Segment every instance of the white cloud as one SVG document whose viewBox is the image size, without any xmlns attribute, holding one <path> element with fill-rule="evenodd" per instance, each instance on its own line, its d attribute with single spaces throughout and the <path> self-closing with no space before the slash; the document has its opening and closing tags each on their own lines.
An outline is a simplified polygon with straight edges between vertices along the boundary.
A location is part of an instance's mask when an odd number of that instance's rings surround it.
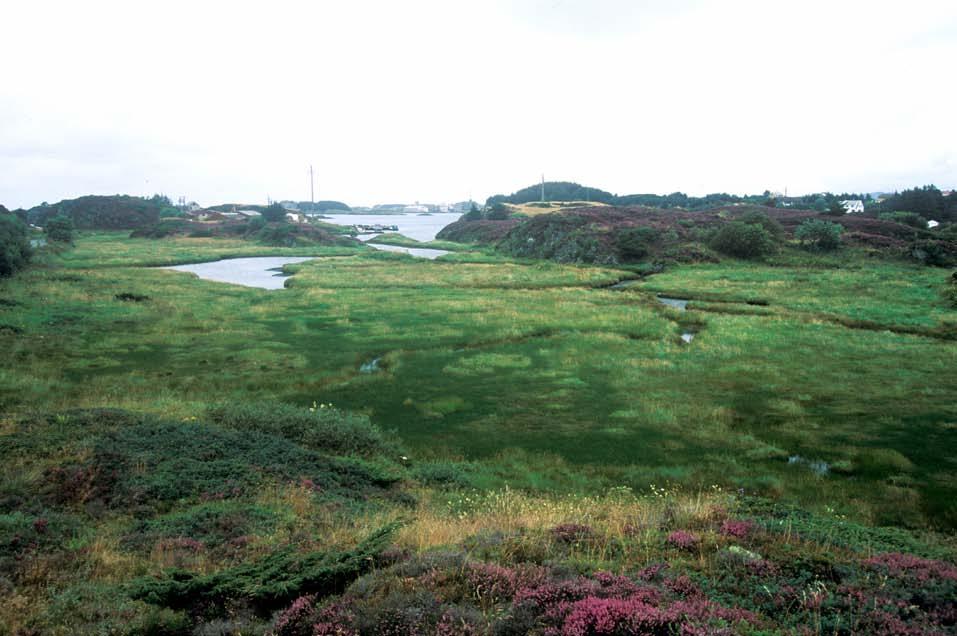
<svg viewBox="0 0 957 636">
<path fill-rule="evenodd" d="M 545 172 L 547 178 L 575 180 L 618 192 L 751 192 L 788 187 L 790 191 L 887 189 L 923 184 L 956 185 L 957 129 L 949 112 L 957 96 L 950 73 L 957 51 L 957 7 L 951 2 L 823 2 L 562 0 L 366 2 L 30 2 L 7 7 L 0 59 L 5 60 L 0 97 L 0 201 L 10 208 L 93 192 L 184 195 L 202 202 L 308 197 L 308 164 L 315 165 L 321 196 L 361 204 L 382 201 L 457 200 L 521 188 Z"/>
</svg>

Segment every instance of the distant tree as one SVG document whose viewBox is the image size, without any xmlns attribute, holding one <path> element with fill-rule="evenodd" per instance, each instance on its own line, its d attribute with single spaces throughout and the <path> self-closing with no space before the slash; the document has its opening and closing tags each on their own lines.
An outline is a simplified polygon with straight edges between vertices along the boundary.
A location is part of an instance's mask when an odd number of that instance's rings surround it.
<svg viewBox="0 0 957 636">
<path fill-rule="evenodd" d="M 777 246 L 771 234 L 762 225 L 755 223 L 746 223 L 739 221 L 733 221 L 722 226 L 711 239 L 710 244 L 712 248 L 724 254 L 742 259 L 757 260 L 762 259 L 776 252 Z"/>
<path fill-rule="evenodd" d="M 841 244 L 844 229 L 841 225 L 820 219 L 808 219 L 798 226 L 794 234 L 801 242 L 802 246 L 810 250 L 829 251 L 837 249 Z"/>
<path fill-rule="evenodd" d="M 25 266 L 29 261 L 32 254 L 27 227 L 17 216 L 9 213 L 1 213 L 0 218 L 0 277 L 10 276 Z"/>
<path fill-rule="evenodd" d="M 509 211 L 507 207 L 504 203 L 498 202 L 492 205 L 488 210 L 485 217 L 490 220 L 504 220 L 509 218 Z"/>
<path fill-rule="evenodd" d="M 72 244 L 73 240 L 74 224 L 71 218 L 62 214 L 60 214 L 47 221 L 44 227 L 44 231 L 46 236 L 49 241 L 63 243 Z"/>
<path fill-rule="evenodd" d="M 957 202 L 952 195 L 945 197 L 941 191 L 932 185 L 916 188 L 897 193 L 883 200 L 879 206 L 879 211 L 904 211 L 916 213 L 928 220 L 947 221 L 957 220 Z"/>
<path fill-rule="evenodd" d="M 474 205 L 473 205 L 469 212 L 465 213 L 461 218 L 461 220 L 468 221 L 480 221 L 484 219 L 483 213 Z"/>
<path fill-rule="evenodd" d="M 841 201 L 837 199 L 833 199 L 828 205 L 827 209 L 826 214 L 830 216 L 843 216 L 847 213 L 846 209 Z"/>
<path fill-rule="evenodd" d="M 286 221 L 286 210 L 279 203 L 273 203 L 261 212 L 262 216 L 266 221 L 271 223 L 284 222 Z"/>
</svg>

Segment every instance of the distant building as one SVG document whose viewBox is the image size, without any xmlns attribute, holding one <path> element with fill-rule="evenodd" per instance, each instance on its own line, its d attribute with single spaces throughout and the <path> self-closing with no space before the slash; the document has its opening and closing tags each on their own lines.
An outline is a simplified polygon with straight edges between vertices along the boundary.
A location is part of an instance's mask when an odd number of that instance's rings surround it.
<svg viewBox="0 0 957 636">
<path fill-rule="evenodd" d="M 302 223 L 306 222 L 306 215 L 301 213 L 291 212 L 286 212 L 286 218 L 290 221 L 296 223 Z"/>
<path fill-rule="evenodd" d="M 285 200 L 278 203 L 285 209 L 289 211 L 295 212 L 299 212 L 299 205 L 293 201 Z"/>
<path fill-rule="evenodd" d="M 937 221 L 935 220 L 931 220 L 927 222 L 927 227 L 928 229 L 932 229 L 936 228 L 941 224 Z"/>
<path fill-rule="evenodd" d="M 220 221 L 225 218 L 222 213 L 205 209 L 197 208 L 187 212 L 187 214 L 191 219 L 202 222 L 211 221 Z"/>
<path fill-rule="evenodd" d="M 426 213 L 430 211 L 428 206 L 424 205 L 416 204 L 414 205 L 408 205 L 403 208 L 403 212 L 408 213 Z"/>
<path fill-rule="evenodd" d="M 847 214 L 860 213 L 864 213 L 864 204 L 862 200 L 846 200 L 841 202 Z"/>
<path fill-rule="evenodd" d="M 255 210 L 238 210 L 234 213 L 248 219 L 256 218 L 261 217 L 261 213 Z"/>
</svg>

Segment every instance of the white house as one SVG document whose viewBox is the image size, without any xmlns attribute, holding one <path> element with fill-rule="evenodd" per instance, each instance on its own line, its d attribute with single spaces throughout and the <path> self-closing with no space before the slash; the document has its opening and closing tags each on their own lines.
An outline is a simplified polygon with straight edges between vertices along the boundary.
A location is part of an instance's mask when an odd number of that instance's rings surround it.
<svg viewBox="0 0 957 636">
<path fill-rule="evenodd" d="M 932 229 L 937 228 L 940 224 L 938 221 L 934 220 L 929 220 L 927 223 L 927 227 L 928 229 Z"/>
<path fill-rule="evenodd" d="M 841 202 L 847 214 L 858 213 L 864 213 L 864 204 L 862 200 L 846 200 Z"/>
</svg>

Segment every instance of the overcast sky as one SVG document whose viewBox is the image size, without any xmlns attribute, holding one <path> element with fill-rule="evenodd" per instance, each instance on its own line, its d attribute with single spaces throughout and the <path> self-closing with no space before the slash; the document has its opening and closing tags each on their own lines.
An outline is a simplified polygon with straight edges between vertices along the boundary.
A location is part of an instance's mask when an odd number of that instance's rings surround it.
<svg viewBox="0 0 957 636">
<path fill-rule="evenodd" d="M 957 186 L 957 1 L 606 0 L 422 0 L 271 2 L 30 1 L 5 4 L 0 45 L 0 203 L 12 208 L 87 194 L 181 195 L 204 204 L 310 198 L 308 166 L 314 164 L 319 197 L 354 204 L 455 201 L 514 191 L 540 179 L 571 180 L 619 193 L 669 192 L 854 191 L 888 190 L 933 183 L 945 188 Z"/>
</svg>

